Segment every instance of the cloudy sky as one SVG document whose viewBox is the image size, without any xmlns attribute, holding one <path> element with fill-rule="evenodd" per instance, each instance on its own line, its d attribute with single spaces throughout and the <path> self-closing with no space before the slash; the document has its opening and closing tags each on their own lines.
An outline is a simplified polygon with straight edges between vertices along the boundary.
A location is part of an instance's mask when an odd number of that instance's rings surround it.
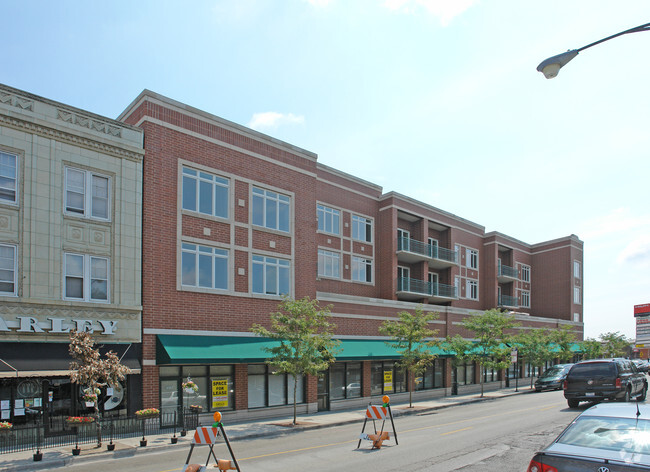
<svg viewBox="0 0 650 472">
<path fill-rule="evenodd" d="M 585 330 L 587 337 L 614 330 L 634 338 L 633 305 L 650 302 L 650 32 L 625 35 L 583 51 L 551 81 L 535 70 L 543 59 L 650 21 L 650 3 L 646 0 L 550 0 L 531 2 L 516 0 L 324 0 L 136 1 L 4 0 L 0 82 L 45 97 L 114 118 L 145 88 L 317 153 L 320 162 L 437 207 L 531 244 L 576 233 L 585 242 L 584 293 Z"/>
</svg>

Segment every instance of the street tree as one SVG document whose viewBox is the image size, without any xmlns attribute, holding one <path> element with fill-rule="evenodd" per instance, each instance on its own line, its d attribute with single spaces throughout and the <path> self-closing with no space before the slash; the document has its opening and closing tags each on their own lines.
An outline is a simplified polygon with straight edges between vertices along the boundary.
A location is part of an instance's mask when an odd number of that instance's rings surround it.
<svg viewBox="0 0 650 472">
<path fill-rule="evenodd" d="M 629 356 L 631 340 L 624 335 L 617 331 L 618 332 L 608 332 L 604 333 L 599 336 L 601 342 L 603 346 L 603 352 L 605 357 L 624 357 Z"/>
<path fill-rule="evenodd" d="M 582 352 L 582 356 L 583 360 L 592 359 L 597 359 L 603 357 L 603 347 L 601 342 L 592 338 L 588 338 L 583 341 L 579 343 L 580 349 Z"/>
<path fill-rule="evenodd" d="M 432 338 L 437 335 L 438 330 L 432 330 L 428 328 L 429 323 L 438 318 L 438 313 L 424 313 L 420 306 L 412 313 L 404 311 L 398 313 L 398 320 L 388 320 L 383 322 L 379 329 L 380 334 L 393 338 L 386 344 L 393 345 L 401 356 L 400 360 L 396 364 L 398 369 L 404 372 L 409 382 L 416 377 L 422 375 L 438 356 L 430 351 L 440 343 Z M 412 395 L 413 391 L 412 383 L 409 392 L 409 408 L 412 408 Z"/>
<path fill-rule="evenodd" d="M 576 334 L 569 325 L 563 325 L 558 329 L 550 333 L 550 339 L 557 349 L 556 354 L 559 359 L 562 363 L 570 361 L 574 355 L 573 348 L 576 342 Z"/>
<path fill-rule="evenodd" d="M 297 394 L 297 378 L 307 375 L 321 375 L 335 360 L 335 351 L 340 342 L 332 338 L 335 325 L 330 322 L 330 306 L 320 307 L 317 300 L 313 300 L 308 297 L 296 300 L 287 297 L 278 305 L 279 311 L 270 314 L 270 330 L 258 324 L 253 325 L 251 331 L 260 336 L 274 340 L 278 342 L 276 346 L 263 349 L 271 355 L 266 361 L 274 370 L 275 374 L 290 374 L 293 378 L 293 425 L 296 426 L 297 410 L 296 402 Z"/>
<path fill-rule="evenodd" d="M 517 347 L 518 355 L 525 359 L 531 365 L 538 368 L 540 372 L 544 364 L 554 358 L 556 354 L 552 350 L 552 344 L 553 334 L 545 329 L 536 329 L 523 332 L 514 337 L 514 342 Z M 531 376 L 531 389 L 533 386 L 533 376 Z"/>
<path fill-rule="evenodd" d="M 473 332 L 476 339 L 474 344 L 474 348 L 478 356 L 478 360 L 480 368 L 481 397 L 484 397 L 484 379 L 483 372 L 484 368 L 491 369 L 499 371 L 507 368 L 510 363 L 510 349 L 507 345 L 512 337 L 508 331 L 518 326 L 513 317 L 497 309 L 491 309 L 479 314 L 475 314 L 464 319 L 462 323 L 465 329 Z"/>
<path fill-rule="evenodd" d="M 457 334 L 453 337 L 447 336 L 444 342 L 444 346 L 443 347 L 448 353 L 453 354 L 452 360 L 452 366 L 456 368 L 469 362 L 475 362 L 479 358 L 473 353 L 474 343 Z M 457 394 L 457 382 L 452 388 L 452 394 Z"/>
<path fill-rule="evenodd" d="M 101 446 L 101 429 L 98 402 L 98 396 L 104 387 L 115 385 L 130 373 L 130 369 L 120 363 L 120 360 L 113 351 L 108 351 L 103 357 L 96 347 L 92 337 L 88 332 L 70 331 L 69 353 L 73 359 L 70 363 L 70 376 L 71 382 L 79 385 L 83 390 L 84 400 L 89 403 L 93 401 L 96 420 L 98 445 Z"/>
</svg>

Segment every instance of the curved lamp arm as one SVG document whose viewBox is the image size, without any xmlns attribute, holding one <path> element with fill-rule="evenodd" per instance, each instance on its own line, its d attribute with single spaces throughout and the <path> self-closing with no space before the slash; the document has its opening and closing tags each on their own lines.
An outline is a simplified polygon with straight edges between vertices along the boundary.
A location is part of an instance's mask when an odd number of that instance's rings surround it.
<svg viewBox="0 0 650 472">
<path fill-rule="evenodd" d="M 579 52 L 586 49 L 619 36 L 626 34 L 646 31 L 650 31 L 650 22 L 642 25 L 620 32 L 587 45 L 577 49 L 569 50 L 567 52 L 556 55 L 544 60 L 537 66 L 537 70 L 543 73 L 546 78 L 549 79 L 556 77 L 560 69 L 575 57 L 577 56 Z"/>
</svg>

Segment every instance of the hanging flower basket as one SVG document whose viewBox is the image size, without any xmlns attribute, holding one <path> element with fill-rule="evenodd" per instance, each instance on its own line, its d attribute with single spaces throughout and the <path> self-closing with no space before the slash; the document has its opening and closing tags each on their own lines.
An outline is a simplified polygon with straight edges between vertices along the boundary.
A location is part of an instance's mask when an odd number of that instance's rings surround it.
<svg viewBox="0 0 650 472">
<path fill-rule="evenodd" d="M 0 434 L 2 433 L 6 433 L 11 432 L 13 428 L 13 424 L 5 421 L 6 422 L 0 422 Z"/>
<path fill-rule="evenodd" d="M 153 418 L 157 417 L 160 415 L 160 411 L 158 409 L 154 408 L 146 408 L 148 409 L 139 410 L 135 412 L 135 414 L 138 419 L 142 419 Z"/>
<path fill-rule="evenodd" d="M 87 406 L 94 406 L 98 399 L 98 395 L 102 392 L 99 388 L 92 389 L 88 388 L 84 390 L 83 398 L 86 403 Z"/>
<path fill-rule="evenodd" d="M 199 389 L 197 384 L 188 377 L 186 381 L 182 383 L 182 387 L 186 393 L 192 394 L 193 393 L 197 393 Z"/>
<path fill-rule="evenodd" d="M 190 411 L 197 413 L 201 413 L 202 411 L 202 406 L 198 405 L 190 405 Z"/>
<path fill-rule="evenodd" d="M 71 417 L 73 416 L 66 418 L 66 422 L 68 425 L 75 426 L 79 426 L 86 425 L 94 423 L 95 419 L 94 417 Z"/>
</svg>

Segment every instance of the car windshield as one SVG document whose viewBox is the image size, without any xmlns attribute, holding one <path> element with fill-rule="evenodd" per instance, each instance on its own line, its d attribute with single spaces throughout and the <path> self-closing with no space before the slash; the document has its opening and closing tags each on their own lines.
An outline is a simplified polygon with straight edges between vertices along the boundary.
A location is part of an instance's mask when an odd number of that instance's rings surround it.
<svg viewBox="0 0 650 472">
<path fill-rule="evenodd" d="M 540 378 L 551 378 L 559 376 L 562 373 L 563 369 L 562 367 L 552 367 L 545 371 Z"/>
<path fill-rule="evenodd" d="M 646 454 L 650 454 L 650 421 L 641 419 L 602 417 L 579 417 L 556 441 L 561 444 L 600 449 L 604 450 Z"/>
</svg>

